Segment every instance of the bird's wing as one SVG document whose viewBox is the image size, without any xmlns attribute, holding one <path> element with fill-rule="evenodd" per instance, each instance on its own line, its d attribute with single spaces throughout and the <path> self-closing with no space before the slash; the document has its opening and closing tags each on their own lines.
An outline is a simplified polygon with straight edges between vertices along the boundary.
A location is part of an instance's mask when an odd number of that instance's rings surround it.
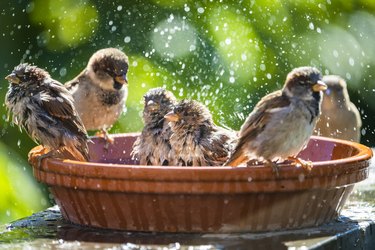
<svg viewBox="0 0 375 250">
<path fill-rule="evenodd" d="M 51 81 L 48 90 L 48 94 L 45 92 L 41 92 L 41 99 L 43 108 L 52 116 L 61 120 L 65 122 L 69 127 L 74 132 L 86 131 L 82 122 L 74 106 L 74 102 L 72 97 L 68 90 L 63 85 L 56 81 Z"/>
<path fill-rule="evenodd" d="M 261 132 L 269 121 L 271 117 L 273 112 L 278 109 L 283 108 L 290 104 L 290 100 L 287 97 L 283 96 L 281 91 L 276 91 L 262 98 L 261 100 L 250 114 L 245 122 L 241 128 L 239 135 L 241 139 L 243 136 L 245 140 L 249 140 Z"/>
<path fill-rule="evenodd" d="M 82 78 L 86 77 L 85 72 L 87 70 L 84 70 L 73 79 L 65 83 L 64 86 L 69 90 L 70 90 L 80 83 Z"/>
<path fill-rule="evenodd" d="M 230 152 L 233 148 L 233 145 L 236 138 L 236 133 L 214 125 L 213 127 L 203 126 L 201 128 L 201 138 L 207 137 L 204 139 L 200 140 L 199 144 L 201 145 L 201 148 L 208 164 L 213 166 L 217 165 L 218 166 L 223 164 L 228 158 Z"/>
<path fill-rule="evenodd" d="M 260 102 L 256 106 L 242 126 L 239 134 L 239 138 L 236 146 L 228 161 L 224 165 L 231 166 L 237 166 L 243 162 L 248 160 L 247 155 L 243 152 L 245 151 L 246 143 L 251 141 L 255 139 L 265 128 L 271 118 L 273 113 L 279 109 L 283 108 L 290 104 L 290 101 L 287 97 L 283 96 L 281 91 L 276 91 L 262 98 Z"/>
</svg>

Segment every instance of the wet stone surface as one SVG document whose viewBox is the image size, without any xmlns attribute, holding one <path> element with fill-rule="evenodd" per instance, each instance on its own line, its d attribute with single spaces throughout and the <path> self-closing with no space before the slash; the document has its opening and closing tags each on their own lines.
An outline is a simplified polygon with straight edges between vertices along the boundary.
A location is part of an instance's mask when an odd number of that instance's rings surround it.
<svg viewBox="0 0 375 250">
<path fill-rule="evenodd" d="M 318 227 L 295 230 L 259 233 L 213 234 L 193 234 L 149 233 L 129 232 L 98 229 L 74 225 L 62 219 L 61 214 L 57 206 L 51 208 L 28 217 L 0 227 L 0 249 L 135 249 L 268 249 L 375 249 L 375 170 L 373 162 L 369 178 L 365 181 L 358 184 L 338 219 L 328 224 Z"/>
</svg>

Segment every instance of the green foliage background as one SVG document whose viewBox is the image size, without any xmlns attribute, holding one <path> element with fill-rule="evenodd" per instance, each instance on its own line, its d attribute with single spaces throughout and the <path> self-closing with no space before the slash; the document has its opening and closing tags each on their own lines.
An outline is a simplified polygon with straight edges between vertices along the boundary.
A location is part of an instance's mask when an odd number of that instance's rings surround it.
<svg viewBox="0 0 375 250">
<path fill-rule="evenodd" d="M 14 66 L 22 62 L 30 62 L 48 70 L 55 79 L 64 82 L 72 78 L 84 68 L 91 54 L 100 48 L 109 47 L 119 47 L 129 55 L 131 63 L 129 75 L 129 94 L 126 113 L 110 132 L 117 133 L 141 130 L 142 95 L 150 88 L 164 85 L 180 98 L 193 98 L 205 103 L 213 113 L 216 123 L 238 129 L 252 108 L 263 95 L 282 86 L 286 75 L 294 66 L 313 65 L 319 68 L 326 74 L 338 74 L 347 79 L 352 101 L 359 107 L 363 118 L 362 143 L 371 146 L 375 145 L 374 125 L 375 109 L 375 86 L 374 82 L 375 50 L 375 2 L 371 0 L 283 0 L 235 1 L 150 0 L 138 1 L 68 0 L 1 0 L 0 7 L 0 79 L 10 73 Z M 0 106 L 0 222 L 7 222 L 48 206 L 46 188 L 36 183 L 25 160 L 28 152 L 35 145 L 29 138 L 7 122 L 5 108 Z M 9 83 L 1 79 L 0 90 L 0 100 L 2 103 Z"/>
</svg>

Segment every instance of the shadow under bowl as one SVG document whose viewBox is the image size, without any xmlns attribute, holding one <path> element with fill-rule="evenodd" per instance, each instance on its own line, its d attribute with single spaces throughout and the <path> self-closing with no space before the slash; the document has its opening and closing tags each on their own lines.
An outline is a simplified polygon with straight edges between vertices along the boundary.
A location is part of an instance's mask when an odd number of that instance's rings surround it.
<svg viewBox="0 0 375 250">
<path fill-rule="evenodd" d="M 346 141 L 321 137 L 312 137 L 306 149 L 300 153 L 299 157 L 314 162 L 311 172 L 285 163 L 281 167 L 277 178 L 271 168 L 262 165 L 251 167 L 185 167 L 163 166 L 142 166 L 137 162 L 132 160 L 130 154 L 133 144 L 139 133 L 113 135 L 114 143 L 105 151 L 103 139 L 93 137 L 90 149 L 91 162 L 85 162 L 48 158 L 44 159 L 40 167 L 34 152 L 41 149 L 40 145 L 32 150 L 29 160 L 33 167 L 33 173 L 37 180 L 48 185 L 65 219 L 77 224 L 103 228 L 137 231 L 178 232 L 257 232 L 317 226 L 330 221 L 338 216 L 355 183 L 363 180 L 368 177 L 370 159 L 372 155 L 371 149 L 360 144 Z"/>
</svg>

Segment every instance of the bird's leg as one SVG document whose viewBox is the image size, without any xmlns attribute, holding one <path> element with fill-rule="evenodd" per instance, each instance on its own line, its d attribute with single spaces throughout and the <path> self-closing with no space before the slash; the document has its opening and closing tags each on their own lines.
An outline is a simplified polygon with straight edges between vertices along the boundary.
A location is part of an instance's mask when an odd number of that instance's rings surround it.
<svg viewBox="0 0 375 250">
<path fill-rule="evenodd" d="M 109 145 L 114 143 L 114 139 L 110 136 L 107 130 L 107 129 L 104 128 L 102 129 L 96 133 L 96 137 L 97 136 L 104 139 L 106 143 L 105 144 L 104 148 L 108 151 Z"/>
<path fill-rule="evenodd" d="M 34 156 L 37 157 L 39 156 L 37 155 L 41 155 L 45 154 L 45 151 L 48 150 L 44 147 L 41 147 L 41 148 L 37 150 L 33 150 L 29 152 L 28 156 L 28 160 L 29 159 Z"/>
<path fill-rule="evenodd" d="M 43 159 L 51 157 L 55 155 L 56 154 L 56 150 L 52 150 L 48 152 L 40 155 L 36 157 L 38 161 L 38 168 L 40 168 L 42 163 L 42 161 Z"/>
<path fill-rule="evenodd" d="M 295 165 L 297 167 L 301 167 L 308 171 L 312 171 L 311 170 L 313 166 L 312 162 L 310 161 L 306 161 L 300 158 L 294 157 L 288 157 L 287 159 L 293 162 L 292 165 Z"/>
<path fill-rule="evenodd" d="M 266 160 L 265 165 L 267 167 L 271 167 L 273 171 L 276 175 L 276 177 L 279 177 L 279 167 L 277 163 L 270 160 Z"/>
</svg>

